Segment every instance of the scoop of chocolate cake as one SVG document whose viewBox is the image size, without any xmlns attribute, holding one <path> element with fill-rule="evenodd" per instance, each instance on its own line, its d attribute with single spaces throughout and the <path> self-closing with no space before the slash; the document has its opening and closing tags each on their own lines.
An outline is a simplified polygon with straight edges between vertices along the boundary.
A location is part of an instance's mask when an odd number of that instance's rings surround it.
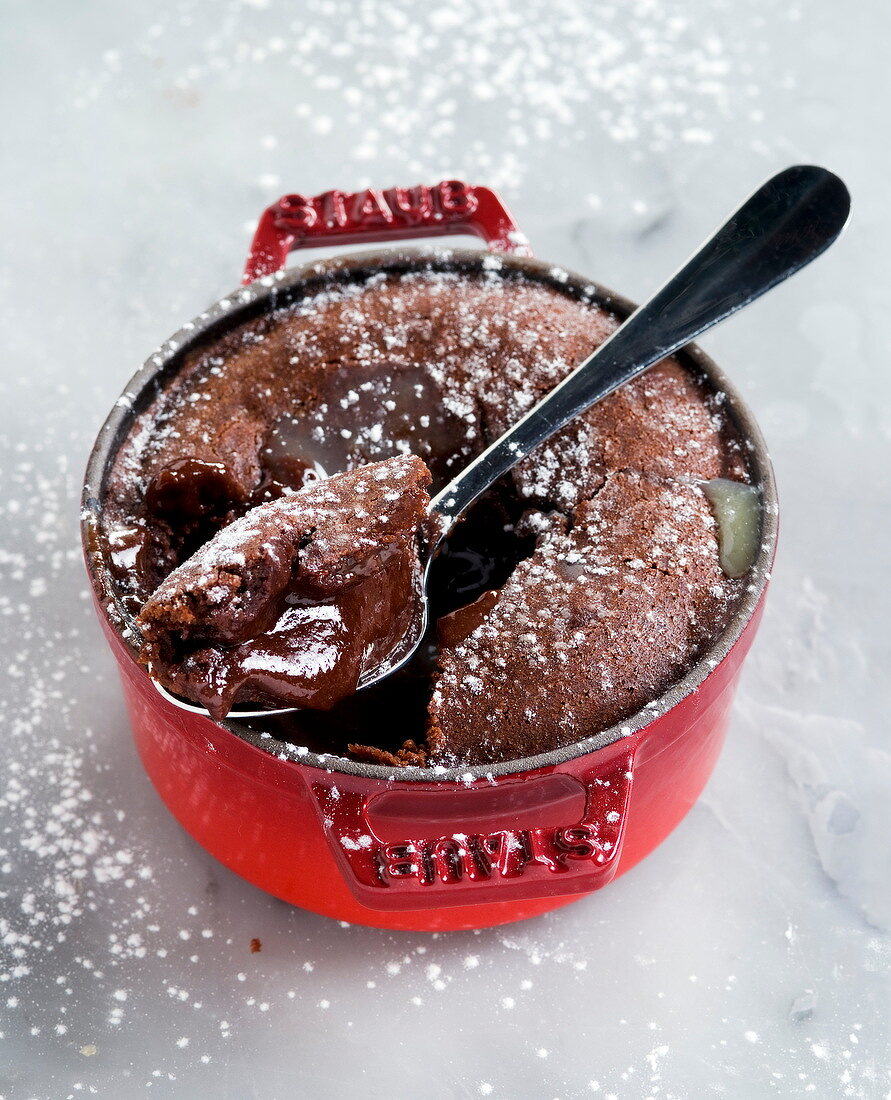
<svg viewBox="0 0 891 1100">
<path fill-rule="evenodd" d="M 147 601 L 137 619 L 144 642 L 140 655 L 167 689 L 200 703 L 216 718 L 223 718 L 236 703 L 244 702 L 326 709 L 355 691 L 364 671 L 377 667 L 392 652 L 419 612 L 418 534 L 427 522 L 429 471 L 421 459 L 409 456 L 394 458 L 344 473 L 255 508 L 227 526 L 170 574 Z"/>
</svg>

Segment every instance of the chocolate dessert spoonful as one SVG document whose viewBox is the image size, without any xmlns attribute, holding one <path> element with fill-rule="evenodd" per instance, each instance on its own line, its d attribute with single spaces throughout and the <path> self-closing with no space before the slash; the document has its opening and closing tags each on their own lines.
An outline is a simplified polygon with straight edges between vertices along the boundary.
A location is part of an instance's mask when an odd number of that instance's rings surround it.
<svg viewBox="0 0 891 1100">
<path fill-rule="evenodd" d="M 420 459 L 401 457 L 350 471 L 256 508 L 229 524 L 170 575 L 144 605 L 137 622 L 144 639 L 142 654 L 160 692 L 179 707 L 218 718 L 279 714 L 302 708 L 327 709 L 341 699 L 392 674 L 414 655 L 428 630 L 428 571 L 437 548 L 464 511 L 490 486 L 580 413 L 783 281 L 821 254 L 841 232 L 849 214 L 850 196 L 842 180 L 819 166 L 794 166 L 769 179 L 705 243 L 686 264 L 582 363 L 431 500 L 426 495 L 429 473 Z M 708 495 L 717 516 L 724 571 L 739 577 L 749 570 L 758 548 L 759 519 L 757 490 L 735 483 L 713 484 Z"/>
</svg>

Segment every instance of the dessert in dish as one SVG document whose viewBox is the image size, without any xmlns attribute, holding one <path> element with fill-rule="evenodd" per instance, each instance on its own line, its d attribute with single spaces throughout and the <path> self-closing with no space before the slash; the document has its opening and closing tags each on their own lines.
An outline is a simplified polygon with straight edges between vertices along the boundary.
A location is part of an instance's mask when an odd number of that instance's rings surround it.
<svg viewBox="0 0 891 1100">
<path fill-rule="evenodd" d="M 717 478 L 745 483 L 749 472 L 734 427 L 723 414 L 721 396 L 677 360 L 668 359 L 579 417 L 528 458 L 481 500 L 446 540 L 433 567 L 431 599 L 435 624 L 425 651 L 389 681 L 337 702 L 338 691 L 318 696 L 328 710 L 305 710 L 274 722 L 275 735 L 318 749 L 389 765 L 486 763 L 519 758 L 582 739 L 632 714 L 679 679 L 723 629 L 746 583 L 721 570 L 717 527 L 702 484 Z M 356 275 L 243 324 L 195 352 L 138 418 L 119 453 L 106 488 L 103 516 L 109 559 L 123 603 L 150 628 L 146 642 L 159 661 L 172 638 L 153 613 L 178 584 L 176 570 L 221 530 L 238 538 L 266 504 L 331 475 L 399 455 L 420 455 L 439 488 L 601 342 L 617 324 L 607 310 L 553 283 L 507 270 L 490 256 L 465 271 L 440 270 L 433 258 L 426 270 Z M 197 632 L 177 642 L 215 641 L 223 665 L 245 640 L 222 624 L 215 638 Z M 283 696 L 260 677 L 242 683 L 229 700 L 281 701 Z M 209 682 L 197 672 L 176 682 L 183 694 L 198 699 Z M 283 497 L 285 509 L 304 494 Z"/>
</svg>

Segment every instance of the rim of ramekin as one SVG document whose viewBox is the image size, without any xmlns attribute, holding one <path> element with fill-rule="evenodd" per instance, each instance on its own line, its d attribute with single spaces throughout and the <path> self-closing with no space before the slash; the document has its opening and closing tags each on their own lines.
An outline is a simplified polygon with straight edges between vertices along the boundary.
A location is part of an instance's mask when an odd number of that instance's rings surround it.
<svg viewBox="0 0 891 1100">
<path fill-rule="evenodd" d="M 102 426 L 90 454 L 82 494 L 81 527 L 87 565 L 92 585 L 108 618 L 136 662 L 131 616 L 123 606 L 106 561 L 100 523 L 104 492 L 113 461 L 134 420 L 180 368 L 187 354 L 234 326 L 337 284 L 349 284 L 379 273 L 397 274 L 417 270 L 465 273 L 504 269 L 551 287 L 575 299 L 602 306 L 623 320 L 637 307 L 631 300 L 571 270 L 537 259 L 470 249 L 425 247 L 355 252 L 285 269 L 234 290 L 187 323 L 156 350 L 130 379 Z M 741 396 L 716 363 L 698 346 L 690 343 L 675 356 L 705 378 L 715 391 L 724 395 L 724 407 L 734 423 L 747 450 L 747 461 L 762 500 L 761 544 L 744 593 L 725 628 L 683 677 L 632 715 L 591 736 L 542 753 L 498 763 L 457 767 L 398 767 L 353 761 L 333 753 L 316 753 L 247 726 L 238 721 L 209 722 L 270 755 L 309 767 L 372 779 L 430 783 L 514 775 L 559 765 L 636 735 L 697 690 L 734 647 L 757 609 L 769 581 L 778 533 L 778 499 L 771 461 L 760 429 Z"/>
</svg>

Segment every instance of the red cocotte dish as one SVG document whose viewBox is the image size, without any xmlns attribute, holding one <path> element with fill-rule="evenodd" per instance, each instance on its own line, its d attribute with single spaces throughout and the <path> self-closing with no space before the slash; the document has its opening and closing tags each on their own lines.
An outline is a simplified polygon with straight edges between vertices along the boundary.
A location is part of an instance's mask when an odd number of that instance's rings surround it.
<svg viewBox="0 0 891 1100">
<path fill-rule="evenodd" d="M 213 429 L 218 461 L 204 464 L 202 508 L 207 509 L 207 471 L 267 489 L 283 480 L 286 494 L 313 479 L 386 456 L 387 434 L 398 435 L 406 401 L 424 431 L 420 451 L 440 486 L 528 406 L 527 372 L 545 359 L 556 379 L 634 309 L 633 304 L 587 279 L 532 258 L 526 239 L 494 192 L 451 180 L 432 187 L 285 197 L 262 213 L 241 287 L 169 338 L 128 383 L 91 451 L 83 497 L 83 544 L 97 609 L 122 679 L 136 746 L 155 788 L 187 832 L 232 870 L 269 893 L 311 911 L 354 923 L 405 930 L 473 929 L 538 916 L 607 884 L 649 854 L 689 812 L 718 760 L 739 671 L 757 630 L 776 544 L 776 488 L 761 434 L 738 395 L 709 357 L 693 346 L 631 384 L 620 438 L 605 438 L 597 419 L 622 390 L 520 468 L 493 527 L 521 549 L 466 597 L 479 614 L 445 656 L 432 695 L 429 686 L 411 724 L 398 697 L 403 680 L 353 695 L 351 726 L 342 748 L 316 734 L 302 738 L 286 720 L 221 718 L 184 711 L 162 696 L 140 660 L 139 593 L 127 579 L 150 558 L 168 571 L 196 548 L 172 547 L 165 523 L 151 518 L 129 527 L 115 515 L 125 485 L 158 508 L 183 507 L 196 459 L 182 457 L 186 427 L 174 432 L 158 409 L 199 367 L 207 386 L 189 391 L 181 424 L 199 424 L 203 400 L 234 403 Z M 719 421 L 735 440 L 729 476 L 746 479 L 761 495 L 760 541 L 754 564 L 731 590 L 720 579 L 706 585 L 695 611 L 642 610 L 643 621 L 656 623 L 607 652 L 603 665 L 583 666 L 591 633 L 622 619 L 622 585 L 610 590 L 609 600 L 565 611 L 569 644 L 540 675 L 501 674 L 498 654 L 487 663 L 461 639 L 501 614 L 501 640 L 518 653 L 531 636 L 518 620 L 514 632 L 507 576 L 514 569 L 538 586 L 538 613 L 549 624 L 562 614 L 560 593 L 579 582 L 578 554 L 563 553 L 550 607 L 539 589 L 550 592 L 530 548 L 546 527 L 552 540 L 624 538 L 633 546 L 641 500 L 657 481 L 629 457 L 650 443 L 646 415 L 657 415 L 663 383 L 710 393 L 704 432 Z M 320 405 L 295 388 L 283 419 L 277 404 L 275 445 L 257 428 L 265 404 L 285 400 L 264 380 L 265 356 L 279 355 L 283 394 L 308 355 L 325 377 L 344 371 L 343 399 Z M 285 270 L 287 253 L 298 247 L 475 233 L 486 249 L 373 249 Z M 614 551 L 625 567 L 663 586 L 671 607 L 686 607 L 697 563 L 661 568 L 622 544 Z M 363 435 L 349 419 L 376 394 L 409 341 L 413 357 L 400 394 L 381 403 L 384 430 L 372 425 Z M 469 280 L 485 294 L 521 294 L 504 353 L 495 321 L 475 315 L 461 289 Z M 461 354 L 499 364 L 481 388 L 443 382 L 449 399 L 441 405 L 427 383 Z M 509 691 L 515 757 L 489 752 L 473 716 L 499 712 L 498 692 Z M 694 466 L 705 444 L 668 449 L 680 465 L 672 485 L 676 510 L 698 522 Z M 135 455 L 155 426 L 179 440 L 179 457 L 150 482 Z M 363 309 L 373 319 L 377 352 L 340 336 L 332 320 L 324 331 L 325 348 L 310 330 L 319 309 L 361 330 Z M 707 605 L 724 609 L 702 642 L 673 666 L 662 660 L 682 632 L 702 627 Z M 242 392 L 225 380 L 227 355 L 258 355 L 257 382 Z M 657 691 L 624 683 L 623 668 L 655 668 Z M 289 439 L 320 440 L 329 451 L 301 459 L 287 454 Z M 572 723 L 561 701 L 567 677 L 588 718 Z M 245 471 L 238 456 L 278 456 L 275 474 Z M 567 352 L 560 317 L 591 315 Z M 596 484 L 587 485 L 588 467 L 569 467 L 589 445 L 598 449 Z M 593 579 L 611 571 L 608 558 L 591 558 L 585 566 Z M 286 316 L 290 358 L 281 351 L 275 327 Z M 480 564 L 466 547 L 452 547 L 452 562 Z M 359 385 L 367 360 L 378 364 L 373 384 Z M 686 415 L 672 414 L 672 431 L 686 430 Z M 601 693 L 614 709 L 597 710 Z"/>
</svg>

